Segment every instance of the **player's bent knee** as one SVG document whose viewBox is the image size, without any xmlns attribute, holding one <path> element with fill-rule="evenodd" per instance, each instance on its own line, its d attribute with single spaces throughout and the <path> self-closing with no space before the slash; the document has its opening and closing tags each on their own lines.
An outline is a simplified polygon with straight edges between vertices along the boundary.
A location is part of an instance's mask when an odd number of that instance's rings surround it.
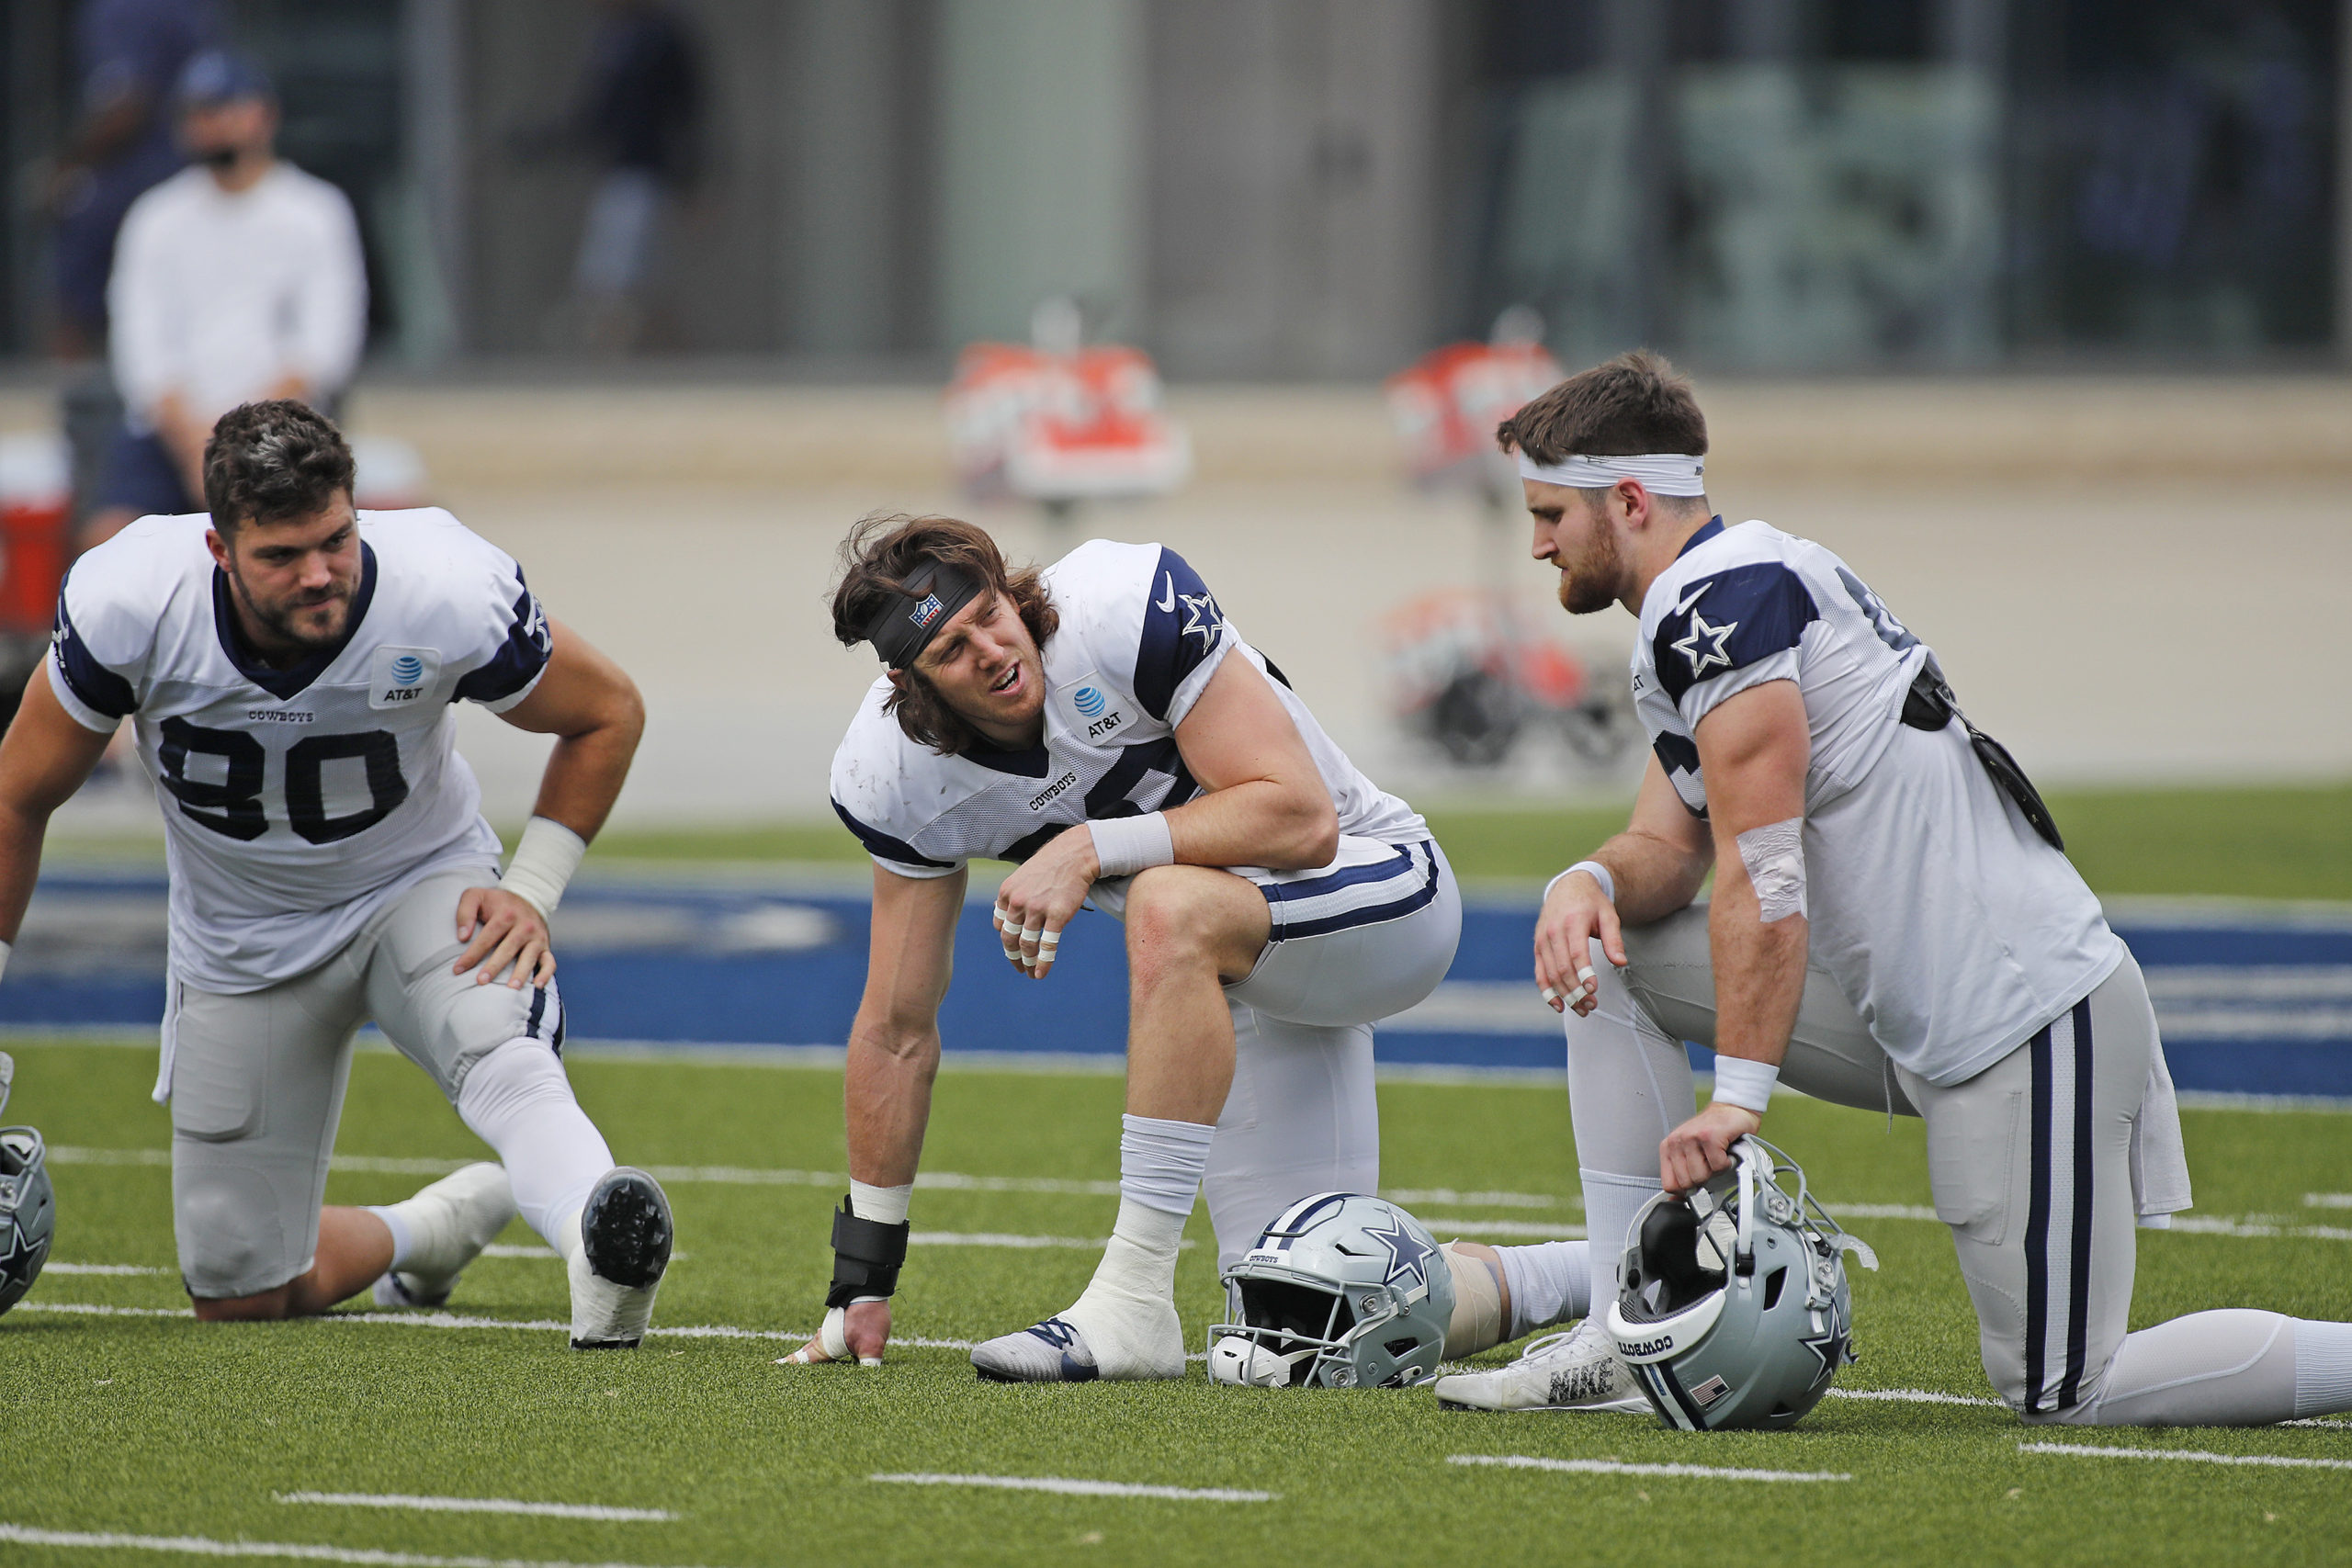
<svg viewBox="0 0 2352 1568">
<path fill-rule="evenodd" d="M 1250 936 L 1252 920 L 1263 925 L 1263 897 L 1249 882 L 1229 873 L 1197 867 L 1159 867 L 1138 874 L 1127 895 L 1125 921 L 1130 955 L 1177 958 L 1212 953 L 1237 938 Z"/>
<path fill-rule="evenodd" d="M 292 1309 L 293 1286 L 289 1283 L 271 1291 L 237 1298 L 212 1298 L 190 1296 L 195 1317 L 201 1322 L 238 1322 L 279 1321 L 294 1315 Z"/>
<path fill-rule="evenodd" d="M 293 1256 L 278 1215 L 277 1196 L 260 1173 L 236 1168 L 217 1168 L 185 1172 L 176 1184 L 175 1220 L 183 1279 L 191 1297 L 200 1303 L 252 1301 L 282 1294 L 301 1263 L 299 1252 Z"/>
<path fill-rule="evenodd" d="M 501 1116 L 533 1100 L 551 1100 L 570 1103 L 575 1099 L 560 1058 L 546 1043 L 526 1037 L 510 1040 L 480 1055 L 466 1073 L 454 1100 L 462 1119 L 473 1126 L 483 1118 Z"/>
</svg>

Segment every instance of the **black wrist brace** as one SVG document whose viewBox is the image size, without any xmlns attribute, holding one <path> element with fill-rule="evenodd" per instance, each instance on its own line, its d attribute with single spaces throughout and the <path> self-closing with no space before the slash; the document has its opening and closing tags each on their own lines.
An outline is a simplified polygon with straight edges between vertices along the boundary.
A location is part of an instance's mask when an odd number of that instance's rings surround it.
<svg viewBox="0 0 2352 1568">
<path fill-rule="evenodd" d="M 856 1216 L 846 1196 L 833 1218 L 831 1244 L 835 1253 L 834 1272 L 826 1298 L 827 1308 L 844 1307 L 858 1297 L 892 1297 L 908 1249 L 911 1224 L 885 1224 Z"/>
</svg>

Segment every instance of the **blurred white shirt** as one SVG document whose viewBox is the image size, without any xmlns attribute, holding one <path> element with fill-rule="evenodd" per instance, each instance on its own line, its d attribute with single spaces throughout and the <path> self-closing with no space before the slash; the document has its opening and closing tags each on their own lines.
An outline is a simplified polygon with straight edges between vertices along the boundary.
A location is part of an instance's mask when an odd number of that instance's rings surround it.
<svg viewBox="0 0 2352 1568">
<path fill-rule="evenodd" d="M 150 412 L 164 393 L 176 389 L 206 423 L 292 373 L 322 397 L 348 381 L 364 344 L 368 295 L 360 241 L 350 204 L 339 189 L 281 161 L 243 192 L 225 192 L 202 166 L 191 166 L 139 197 L 123 221 L 108 289 L 113 367 L 135 431 L 151 429 Z"/>
</svg>

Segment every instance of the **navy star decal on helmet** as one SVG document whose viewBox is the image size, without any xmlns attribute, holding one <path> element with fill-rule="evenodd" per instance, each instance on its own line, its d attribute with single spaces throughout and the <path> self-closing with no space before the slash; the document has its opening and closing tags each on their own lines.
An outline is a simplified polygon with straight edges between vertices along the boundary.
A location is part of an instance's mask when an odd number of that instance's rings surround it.
<svg viewBox="0 0 2352 1568">
<path fill-rule="evenodd" d="M 1869 1247 L 1843 1231 L 1809 1193 L 1803 1170 L 1777 1148 L 1751 1135 L 1733 1145 L 1734 1166 L 1687 1194 L 1659 1193 L 1635 1215 L 1624 1258 L 1621 1294 L 1608 1311 L 1607 1326 L 1662 1422 L 1680 1429 L 1781 1428 L 1794 1425 L 1826 1394 L 1839 1367 L 1852 1360 L 1852 1303 L 1842 1255 L 1852 1250 L 1871 1270 L 1878 1264 Z M 1797 1179 L 1793 1198 L 1779 1183 L 1783 1172 Z"/>
<path fill-rule="evenodd" d="M 45 1165 L 45 1146 L 40 1132 L 28 1126 L 0 1127 L 0 1314 L 14 1306 L 35 1282 L 49 1255 L 54 1233 L 55 1213 L 53 1193 Z M 13 1058 L 0 1052 L 0 1110 L 5 1110 L 14 1073 Z"/>
<path fill-rule="evenodd" d="M 1221 1277 L 1240 1320 L 1210 1327 L 1208 1367 L 1213 1382 L 1266 1387 L 1402 1387 L 1435 1377 L 1454 1304 L 1453 1280 L 1427 1229 L 1397 1205 L 1369 1194 L 1323 1193 L 1301 1200 L 1268 1226 L 1253 1247 Z"/>
</svg>

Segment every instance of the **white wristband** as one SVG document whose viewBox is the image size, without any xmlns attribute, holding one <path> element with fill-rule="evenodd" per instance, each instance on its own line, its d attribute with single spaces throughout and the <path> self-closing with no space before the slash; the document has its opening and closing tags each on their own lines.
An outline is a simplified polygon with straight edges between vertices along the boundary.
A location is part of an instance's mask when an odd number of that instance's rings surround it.
<svg viewBox="0 0 2352 1568">
<path fill-rule="evenodd" d="M 1766 1111 L 1781 1070 L 1777 1066 L 1751 1059 L 1718 1055 L 1715 1060 L 1713 1101 L 1738 1105 L 1760 1116 Z"/>
<path fill-rule="evenodd" d="M 502 888 L 529 902 L 544 919 L 551 917 L 587 849 L 586 840 L 569 828 L 549 818 L 535 816 L 527 823 L 501 881 Z"/>
<path fill-rule="evenodd" d="M 1164 813 L 1154 812 L 1139 816 L 1091 821 L 1088 825 L 1098 858 L 1102 878 L 1128 876 L 1148 867 L 1173 863 L 1175 859 L 1171 834 Z"/>
<path fill-rule="evenodd" d="M 887 1187 L 866 1184 L 853 1178 L 848 1185 L 851 1212 L 857 1218 L 883 1224 L 898 1224 L 907 1223 L 913 1183 Z"/>
<path fill-rule="evenodd" d="M 1613 905 L 1616 897 L 1612 874 L 1605 865 L 1596 861 L 1588 859 L 1577 863 L 1555 876 L 1545 886 L 1541 902 L 1547 901 L 1550 894 L 1560 881 L 1580 871 L 1591 875 L 1600 887 L 1604 895 Z"/>
</svg>

